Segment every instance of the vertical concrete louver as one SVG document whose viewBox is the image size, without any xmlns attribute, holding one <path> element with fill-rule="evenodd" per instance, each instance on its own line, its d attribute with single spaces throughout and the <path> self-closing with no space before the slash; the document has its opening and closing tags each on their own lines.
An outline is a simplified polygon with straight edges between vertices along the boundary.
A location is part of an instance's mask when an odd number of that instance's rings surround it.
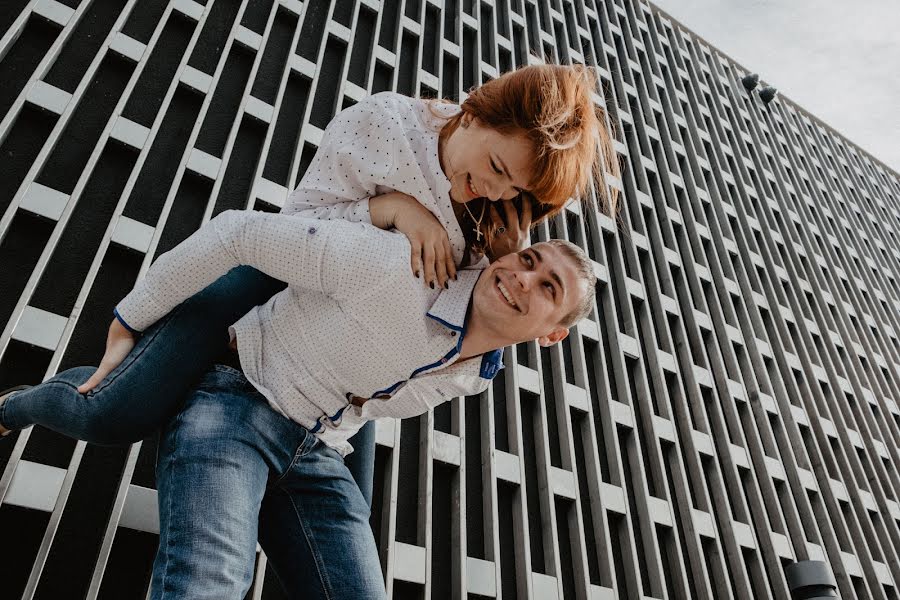
<svg viewBox="0 0 900 600">
<path fill-rule="evenodd" d="M 0 383 L 36 382 L 61 369 L 97 361 L 112 307 L 154 259 L 226 207 L 276 210 L 307 166 L 333 113 L 379 89 L 450 98 L 502 72 L 535 60 L 596 64 L 604 86 L 596 98 L 617 129 L 624 176 L 607 182 L 623 191 L 620 224 L 577 204 L 537 235 L 567 237 L 590 251 L 599 277 L 596 312 L 558 349 L 525 344 L 507 351 L 505 373 L 483 397 L 459 399 L 418 420 L 379 424 L 376 497 L 372 521 L 393 598 L 738 598 L 789 598 L 783 566 L 798 559 L 827 561 L 843 598 L 896 598 L 900 572 L 900 447 L 900 240 L 900 177 L 781 96 L 766 110 L 739 85 L 746 71 L 646 3 L 633 0 L 109 0 L 7 0 L 0 7 Z M 11 598 L 143 598 L 155 545 L 154 441 L 124 449 L 89 447 L 36 428 L 0 444 L 0 596 Z M 278 598 L 282 595 L 260 555 L 252 598 Z"/>
</svg>

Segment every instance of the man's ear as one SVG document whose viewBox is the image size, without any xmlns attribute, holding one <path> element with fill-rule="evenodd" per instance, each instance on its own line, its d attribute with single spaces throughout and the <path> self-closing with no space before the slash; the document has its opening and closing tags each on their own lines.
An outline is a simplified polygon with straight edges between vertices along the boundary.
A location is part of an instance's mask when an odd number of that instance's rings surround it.
<svg viewBox="0 0 900 600">
<path fill-rule="evenodd" d="M 560 327 L 555 329 L 548 334 L 537 339 L 538 343 L 541 347 L 549 347 L 565 339 L 569 333 L 569 329 Z"/>
</svg>

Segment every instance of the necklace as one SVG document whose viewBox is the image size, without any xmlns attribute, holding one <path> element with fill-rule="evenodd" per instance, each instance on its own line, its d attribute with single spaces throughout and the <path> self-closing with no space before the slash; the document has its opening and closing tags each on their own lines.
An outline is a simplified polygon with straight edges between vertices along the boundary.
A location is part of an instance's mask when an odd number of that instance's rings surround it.
<svg viewBox="0 0 900 600">
<path fill-rule="evenodd" d="M 486 207 L 486 203 L 484 201 L 482 204 L 482 210 L 478 219 L 476 219 L 471 211 L 468 207 L 468 203 L 463 203 L 464 208 L 471 218 L 475 224 L 476 241 L 480 241 L 482 234 L 480 229 L 481 223 L 483 219 Z"/>
</svg>

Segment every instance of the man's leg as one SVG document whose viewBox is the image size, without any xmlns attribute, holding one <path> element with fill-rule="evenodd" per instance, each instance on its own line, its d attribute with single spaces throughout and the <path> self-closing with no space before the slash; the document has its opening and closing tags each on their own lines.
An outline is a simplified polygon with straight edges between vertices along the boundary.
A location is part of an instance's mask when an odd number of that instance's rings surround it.
<svg viewBox="0 0 900 600">
<path fill-rule="evenodd" d="M 239 372 L 227 367 L 218 366 L 209 372 L 187 400 L 184 409 L 170 421 L 161 438 L 157 469 L 160 521 L 160 544 L 154 564 L 151 597 L 155 599 L 181 598 L 226 600 L 243 598 L 252 581 L 257 535 L 259 508 L 268 481 L 288 469 L 296 456 L 302 456 L 305 447 L 314 444 L 313 436 L 272 409 Z"/>
<path fill-rule="evenodd" d="M 94 372 L 94 368 L 82 367 L 68 370 L 28 390 L 15 393 L 0 405 L 0 425 L 8 429 L 19 429 L 37 424 L 69 436 L 104 445 L 119 445 L 139 441 L 159 428 L 177 409 L 183 397 L 227 347 L 227 328 L 253 307 L 265 302 L 275 293 L 284 288 L 285 284 L 249 267 L 237 267 L 186 301 L 142 336 L 128 357 L 91 392 L 81 395 L 76 389 Z"/>
<path fill-rule="evenodd" d="M 386 598 L 384 582 L 376 546 L 368 520 L 370 509 L 338 453 L 318 442 L 312 450 L 295 463 L 288 473 L 267 492 L 262 504 L 259 522 L 259 541 L 289 598 L 343 600 Z"/>
</svg>

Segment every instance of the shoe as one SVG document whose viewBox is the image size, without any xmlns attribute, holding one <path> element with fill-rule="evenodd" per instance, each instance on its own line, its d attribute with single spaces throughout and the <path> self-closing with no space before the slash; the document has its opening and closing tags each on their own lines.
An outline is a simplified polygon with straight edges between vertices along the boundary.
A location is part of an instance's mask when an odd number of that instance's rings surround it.
<svg viewBox="0 0 900 600">
<path fill-rule="evenodd" d="M 23 391 L 33 387 L 28 385 L 21 385 L 19 386 L 15 386 L 11 388 L 6 389 L 0 392 L 0 406 L 6 400 L 8 396 L 15 392 Z M 13 430 L 9 430 L 4 433 L 0 433 L 0 437 L 4 437 L 8 435 L 13 432 Z"/>
</svg>

